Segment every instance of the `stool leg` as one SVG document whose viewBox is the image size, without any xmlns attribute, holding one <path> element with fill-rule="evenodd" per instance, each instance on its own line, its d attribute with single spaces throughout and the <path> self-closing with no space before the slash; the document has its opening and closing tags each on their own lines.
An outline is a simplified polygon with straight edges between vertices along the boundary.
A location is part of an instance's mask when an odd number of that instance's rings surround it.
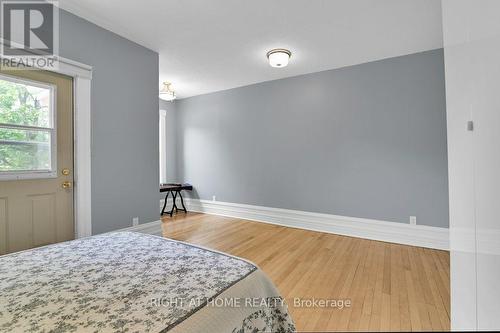
<svg viewBox="0 0 500 333">
<path fill-rule="evenodd" d="M 173 197 L 173 204 L 172 208 L 170 212 L 170 216 L 172 217 L 173 215 L 174 209 L 177 211 L 176 201 L 177 193 L 176 191 L 172 193 Z"/>
<path fill-rule="evenodd" d="M 187 213 L 186 207 L 185 207 L 182 195 L 180 191 L 179 190 L 179 195 L 181 200 L 181 204 L 185 213 Z"/>
<path fill-rule="evenodd" d="M 165 209 L 167 204 L 167 200 L 170 192 L 168 190 L 165 198 L 164 201 L 163 210 L 162 208 L 161 216 L 163 216 L 165 212 Z"/>
</svg>

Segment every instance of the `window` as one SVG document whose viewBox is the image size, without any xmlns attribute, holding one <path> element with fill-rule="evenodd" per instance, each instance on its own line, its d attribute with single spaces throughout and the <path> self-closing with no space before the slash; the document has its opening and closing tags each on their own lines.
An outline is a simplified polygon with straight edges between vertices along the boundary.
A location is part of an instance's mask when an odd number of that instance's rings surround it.
<svg viewBox="0 0 500 333">
<path fill-rule="evenodd" d="M 56 122 L 54 108 L 55 87 L 50 85 L 4 75 L 0 75 L 0 179 L 5 180 L 14 179 L 51 178 L 57 176 Z"/>
</svg>

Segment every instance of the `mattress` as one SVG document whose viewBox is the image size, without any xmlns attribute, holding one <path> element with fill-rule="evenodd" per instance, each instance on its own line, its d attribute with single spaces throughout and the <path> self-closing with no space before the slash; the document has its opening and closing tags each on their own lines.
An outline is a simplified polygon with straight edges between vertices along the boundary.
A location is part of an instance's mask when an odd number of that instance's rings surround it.
<svg viewBox="0 0 500 333">
<path fill-rule="evenodd" d="M 0 332 L 218 332 L 294 332 L 295 328 L 284 301 L 274 286 L 261 270 L 251 262 L 212 250 L 161 237 L 131 232 L 115 232 L 6 255 L 0 257 Z"/>
</svg>

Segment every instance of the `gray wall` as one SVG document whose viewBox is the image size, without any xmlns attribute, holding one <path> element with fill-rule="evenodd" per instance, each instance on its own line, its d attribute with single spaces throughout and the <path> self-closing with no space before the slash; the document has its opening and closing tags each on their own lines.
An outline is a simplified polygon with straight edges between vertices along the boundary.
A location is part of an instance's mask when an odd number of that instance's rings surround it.
<svg viewBox="0 0 500 333">
<path fill-rule="evenodd" d="M 158 179 L 159 175 L 158 138 L 158 77 L 159 65 L 158 54 L 67 12 L 61 10 L 60 23 L 60 53 L 64 57 L 93 66 L 92 99 L 92 230 L 94 234 L 131 226 L 133 217 L 139 217 L 141 223 L 158 220 Z"/>
<path fill-rule="evenodd" d="M 409 216 L 416 215 L 418 224 L 442 227 L 448 227 L 447 153 L 443 50 L 434 50 L 345 68 L 263 83 L 176 101 L 177 178 L 190 182 L 196 187 L 195 197 L 211 200 L 215 194 L 218 201 L 240 203 L 408 223 Z"/>
</svg>

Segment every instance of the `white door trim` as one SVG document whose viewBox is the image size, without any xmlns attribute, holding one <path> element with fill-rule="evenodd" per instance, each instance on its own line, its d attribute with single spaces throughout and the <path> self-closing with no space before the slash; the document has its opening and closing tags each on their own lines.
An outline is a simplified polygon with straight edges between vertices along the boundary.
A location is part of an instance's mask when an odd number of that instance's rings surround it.
<svg viewBox="0 0 500 333">
<path fill-rule="evenodd" d="M 160 143 L 159 141 L 160 151 L 160 183 L 167 183 L 167 178 L 166 174 L 167 172 L 166 167 L 167 163 L 166 148 L 166 127 L 167 111 L 160 108 L 159 119 L 159 133 L 160 133 L 159 137 Z"/>
<path fill-rule="evenodd" d="M 59 73 L 73 77 L 74 85 L 74 180 L 75 184 L 74 189 L 75 238 L 79 238 L 91 236 L 92 232 L 91 185 L 91 93 L 92 67 L 68 59 L 60 58 Z"/>
</svg>

